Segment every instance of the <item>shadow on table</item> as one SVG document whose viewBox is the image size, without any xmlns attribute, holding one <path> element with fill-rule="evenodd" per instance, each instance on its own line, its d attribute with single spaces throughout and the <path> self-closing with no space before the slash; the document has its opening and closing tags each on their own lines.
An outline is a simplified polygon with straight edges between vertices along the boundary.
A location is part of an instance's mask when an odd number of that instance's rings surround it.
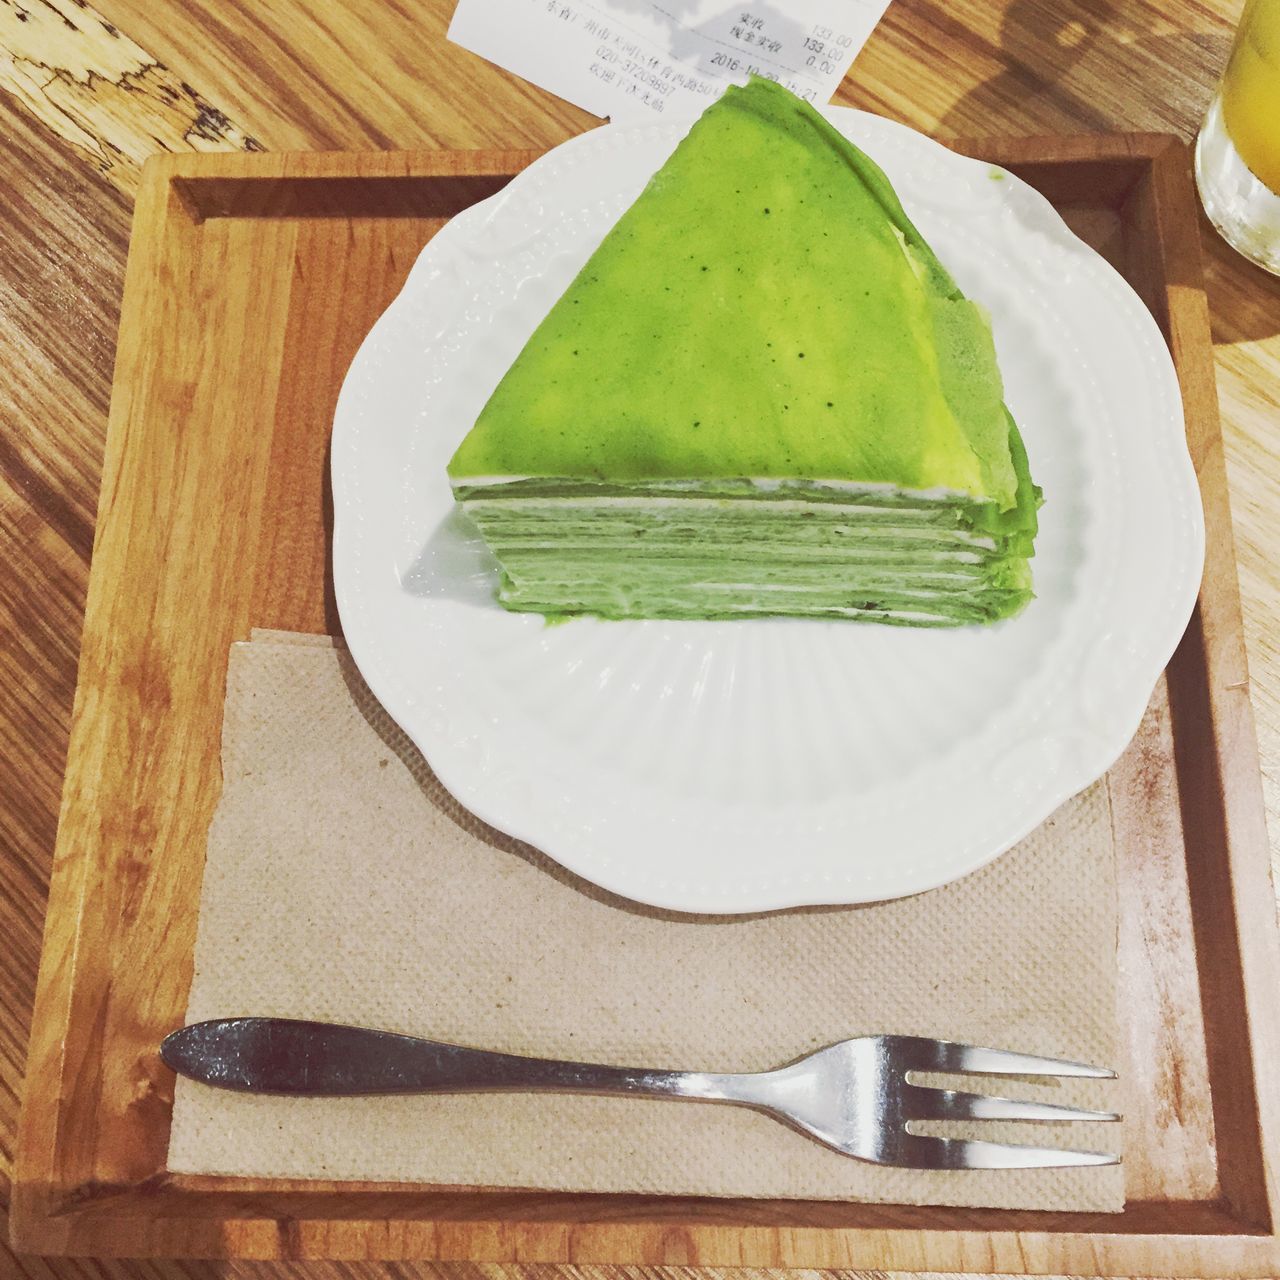
<svg viewBox="0 0 1280 1280">
<path fill-rule="evenodd" d="M 999 73 L 975 86 L 956 101 L 937 124 L 938 135 L 970 137 L 1133 130 L 1170 132 L 1192 141 L 1229 53 L 1232 29 L 1224 23 L 1207 32 L 1177 31 L 1156 11 L 1113 0 L 1009 0 L 1001 21 L 997 53 L 1006 64 Z M 1202 215 L 1201 237 L 1214 340 L 1218 344 L 1263 340 L 1280 334 L 1280 280 L 1235 254 Z"/>
<path fill-rule="evenodd" d="M 1206 217 L 1201 217 L 1201 233 L 1206 284 L 1215 346 L 1270 339 L 1280 334 L 1280 278 L 1256 266 L 1236 252 L 1220 237 Z"/>
<path fill-rule="evenodd" d="M 1226 23 L 1204 32 L 1179 31 L 1155 9 L 1130 5 L 1120 0 L 1007 0 L 994 53 L 1005 62 L 1004 68 L 963 95 L 938 122 L 937 134 L 972 137 L 1126 130 L 1172 132 L 1188 140 L 1193 137 L 1229 51 L 1231 32 Z"/>
</svg>

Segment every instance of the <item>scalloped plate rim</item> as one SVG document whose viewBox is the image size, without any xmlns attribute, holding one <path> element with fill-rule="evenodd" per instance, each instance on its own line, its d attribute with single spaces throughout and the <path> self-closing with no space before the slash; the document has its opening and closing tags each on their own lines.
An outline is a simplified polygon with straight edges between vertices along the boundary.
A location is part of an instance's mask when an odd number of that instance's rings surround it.
<svg viewBox="0 0 1280 1280">
<path fill-rule="evenodd" d="M 993 860 L 1034 829 L 1059 805 L 1105 773 L 1123 751 L 1139 725 L 1151 691 L 1181 637 L 1197 594 L 1203 550 L 1198 489 L 1184 442 L 1180 457 L 1166 456 L 1164 463 L 1182 472 L 1183 498 L 1191 497 L 1192 545 L 1169 615 L 1180 620 L 1165 627 L 1161 639 L 1148 635 L 1140 677 L 1135 673 L 1128 688 L 1127 708 L 1086 763 L 1079 761 L 1021 813 L 1009 813 L 979 853 L 949 867 L 945 875 L 902 876 L 901 888 L 890 894 L 859 895 L 853 885 L 797 879 L 713 888 L 676 886 L 673 891 L 636 876 L 626 864 L 545 836 L 519 819 L 484 780 L 455 767 L 447 747 L 424 727 L 419 706 L 404 696 L 404 685 L 366 644 L 359 571 L 350 561 L 348 536 L 355 520 L 342 496 L 347 494 L 346 448 L 358 430 L 351 401 L 364 371 L 421 299 L 420 293 L 432 270 L 433 250 L 443 231 L 423 250 L 396 298 L 371 329 L 350 367 L 335 414 L 332 468 L 335 497 L 334 574 L 338 607 L 354 660 L 375 695 L 425 755 L 443 784 L 481 820 L 537 846 L 575 873 L 622 897 L 681 912 L 730 914 L 815 905 L 878 901 L 920 892 L 966 875 Z M 636 134 L 687 127 L 688 121 L 657 126 L 606 126 L 569 140 L 515 177 L 502 192 L 458 214 L 445 230 L 477 225 L 484 216 L 497 217 L 504 205 L 524 192 L 553 158 L 585 158 L 601 134 Z M 845 108 L 829 108 L 826 113 L 838 124 L 855 118 L 934 149 L 962 166 L 983 163 L 958 155 L 902 124 Z M 1055 234 L 1081 245 L 1045 198 L 1009 174 L 1009 187 L 1048 217 Z M 1153 330 L 1155 322 L 1121 276 L 1089 249 L 1097 265 L 1112 276 Z"/>
</svg>

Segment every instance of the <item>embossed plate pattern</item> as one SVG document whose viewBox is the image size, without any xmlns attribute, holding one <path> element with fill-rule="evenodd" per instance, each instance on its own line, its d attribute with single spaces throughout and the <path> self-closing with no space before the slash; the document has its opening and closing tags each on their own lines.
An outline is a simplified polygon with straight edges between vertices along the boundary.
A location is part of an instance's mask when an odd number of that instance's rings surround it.
<svg viewBox="0 0 1280 1280">
<path fill-rule="evenodd" d="M 830 107 L 829 119 L 885 168 L 909 213 L 968 294 L 990 309 L 1006 391 L 1046 498 L 1034 567 L 1037 598 L 1020 618 L 993 627 L 930 631 L 804 620 L 609 623 L 583 619 L 548 628 L 538 616 L 508 614 L 493 602 L 493 564 L 453 507 L 444 465 L 498 379 L 604 233 L 672 150 L 688 125 L 605 126 L 555 149 L 494 196 L 452 220 L 426 247 L 400 295 L 371 331 L 350 369 L 336 411 L 332 459 L 335 501 L 334 578 L 345 635 L 363 676 L 455 796 L 488 823 L 536 846 L 582 876 L 632 899 L 691 912 L 734 912 L 894 898 L 943 884 L 995 858 L 1108 768 L 1127 743 L 1194 606 L 1203 558 L 1202 519 L 1173 365 L 1154 320 L 1118 274 L 1071 233 L 1044 198 L 1012 175 L 958 155 L 907 128 L 858 111 Z"/>
</svg>

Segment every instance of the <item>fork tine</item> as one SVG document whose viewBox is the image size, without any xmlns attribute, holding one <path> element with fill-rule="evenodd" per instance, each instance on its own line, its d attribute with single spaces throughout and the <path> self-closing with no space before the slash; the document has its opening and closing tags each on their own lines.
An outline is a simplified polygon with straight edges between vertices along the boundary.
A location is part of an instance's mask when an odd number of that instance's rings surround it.
<svg viewBox="0 0 1280 1280">
<path fill-rule="evenodd" d="M 1036 1147 L 1024 1145 L 910 1135 L 893 1160 L 894 1164 L 926 1169 L 999 1169 L 1098 1166 L 1120 1163 L 1120 1157 L 1112 1153 Z"/>
<path fill-rule="evenodd" d="M 983 1094 L 913 1085 L 906 1085 L 903 1091 L 904 1117 L 911 1120 L 992 1119 L 1042 1121 L 1115 1121 L 1121 1119 L 1116 1113 L 1092 1110 L 1054 1103 L 1017 1100 Z"/>
<path fill-rule="evenodd" d="M 892 1036 L 886 1038 L 894 1057 L 908 1070 L 1009 1075 L 1037 1075 L 1113 1079 L 1116 1073 L 1112 1070 L 1079 1062 L 918 1037 Z"/>
</svg>

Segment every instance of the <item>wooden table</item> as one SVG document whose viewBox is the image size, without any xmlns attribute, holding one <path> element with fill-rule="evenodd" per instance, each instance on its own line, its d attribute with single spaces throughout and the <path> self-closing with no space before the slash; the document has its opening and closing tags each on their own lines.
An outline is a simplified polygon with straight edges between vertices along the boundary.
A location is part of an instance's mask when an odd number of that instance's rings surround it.
<svg viewBox="0 0 1280 1280">
<path fill-rule="evenodd" d="M 0 939 L 0 1201 L 6 1209 L 21 1080 L 71 707 L 132 199 L 142 159 L 156 150 L 547 147 L 593 125 L 593 118 L 445 42 L 451 0 L 95 0 L 0 0 L 0 347 Z M 1193 135 L 1226 57 L 1238 0 L 896 0 L 836 97 L 946 137 L 1132 129 Z M 1280 818 L 1280 645 L 1267 626 L 1280 598 L 1280 573 L 1269 554 L 1280 546 L 1280 283 L 1235 257 L 1205 224 L 1204 243 L 1250 655 L 1269 812 Z M 445 1267 L 92 1262 L 14 1258 L 0 1242 L 0 1277 L 175 1277 L 428 1275 Z M 501 1269 L 452 1266 L 450 1275 Z M 562 1273 L 625 1269 L 551 1268 Z"/>
</svg>

